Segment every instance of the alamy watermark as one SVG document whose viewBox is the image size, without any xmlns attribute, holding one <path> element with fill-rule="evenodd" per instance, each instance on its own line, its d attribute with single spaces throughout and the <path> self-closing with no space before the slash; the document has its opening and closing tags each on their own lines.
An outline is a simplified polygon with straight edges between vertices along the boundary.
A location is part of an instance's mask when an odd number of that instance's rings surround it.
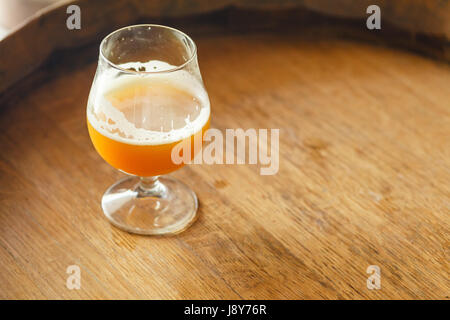
<svg viewBox="0 0 450 320">
<path fill-rule="evenodd" d="M 69 30 L 72 30 L 77 29 L 77 30 L 81 29 L 81 10 L 79 6 L 77 5 L 71 5 L 67 7 L 66 12 L 66 13 L 70 15 L 68 17 L 66 20 L 66 25 Z"/>
<path fill-rule="evenodd" d="M 366 272 L 367 273 L 371 275 L 367 278 L 366 284 L 368 289 L 371 290 L 377 290 L 381 289 L 381 270 L 379 266 L 377 265 L 371 265 L 367 267 Z"/>
<path fill-rule="evenodd" d="M 69 276 L 67 277 L 66 284 L 67 289 L 72 290 L 77 289 L 75 290 L 79 290 L 81 287 L 81 271 L 79 266 L 77 265 L 71 265 L 67 267 L 66 272 Z"/>
<path fill-rule="evenodd" d="M 369 30 L 380 29 L 381 29 L 381 10 L 379 6 L 377 5 L 371 5 L 367 7 L 366 12 L 368 14 L 372 14 L 367 18 L 366 22 L 366 25 Z"/>
<path fill-rule="evenodd" d="M 261 165 L 260 170 L 260 175 L 273 175 L 277 173 L 279 169 L 279 129 L 246 129 L 238 128 L 236 129 L 225 129 L 225 137 L 223 132 L 217 129 L 208 129 L 203 135 L 203 137 L 199 134 L 194 135 L 193 139 L 185 139 L 173 147 L 171 155 L 172 163 L 177 164 L 244 164 Z M 204 147 L 202 142 L 207 142 Z"/>
<path fill-rule="evenodd" d="M 81 8 L 77 5 L 69 5 L 66 10 L 66 13 L 70 15 L 68 17 L 66 20 L 66 25 L 69 30 L 77 30 L 81 29 Z M 366 25 L 369 30 L 381 29 L 381 10 L 379 6 L 374 4 L 368 6 L 365 13 L 370 14 L 366 21 Z"/>
</svg>

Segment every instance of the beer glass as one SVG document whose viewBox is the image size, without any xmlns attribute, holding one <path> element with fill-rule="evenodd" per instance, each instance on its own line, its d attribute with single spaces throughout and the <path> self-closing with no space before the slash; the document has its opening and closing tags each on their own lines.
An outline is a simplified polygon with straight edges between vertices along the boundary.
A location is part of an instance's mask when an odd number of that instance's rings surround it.
<svg viewBox="0 0 450 320">
<path fill-rule="evenodd" d="M 108 188 L 101 201 L 103 212 L 112 224 L 131 233 L 153 235 L 172 234 L 182 231 L 194 221 L 198 206 L 197 198 L 194 192 L 183 183 L 168 176 L 160 176 L 181 168 L 186 162 L 173 161 L 174 149 L 181 144 L 193 145 L 193 141 L 202 136 L 209 126 L 210 110 L 210 102 L 202 80 L 197 61 L 196 46 L 192 39 L 182 32 L 166 26 L 146 24 L 126 27 L 113 32 L 101 42 L 98 66 L 90 93 L 87 108 L 87 124 L 90 137 L 95 148 L 102 158 L 112 166 L 129 175 Z M 181 149 L 181 154 L 187 150 Z"/>
</svg>

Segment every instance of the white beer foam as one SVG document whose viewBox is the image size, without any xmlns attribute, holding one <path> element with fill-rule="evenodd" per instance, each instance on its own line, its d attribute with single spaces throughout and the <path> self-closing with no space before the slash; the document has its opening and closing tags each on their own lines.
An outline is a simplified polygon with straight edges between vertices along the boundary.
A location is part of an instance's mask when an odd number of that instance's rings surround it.
<svg viewBox="0 0 450 320">
<path fill-rule="evenodd" d="M 208 96 L 202 84 L 193 76 L 185 70 L 178 70 L 165 73 L 152 73 L 128 74 L 112 69 L 110 69 L 98 75 L 100 78 L 96 80 L 88 101 L 87 116 L 89 122 L 93 128 L 103 135 L 111 139 L 128 144 L 139 145 L 155 145 L 166 144 L 176 142 L 189 137 L 201 130 L 208 120 L 210 115 L 210 104 Z M 186 124 L 183 128 L 177 128 L 167 132 L 150 130 L 142 128 L 138 128 L 126 118 L 123 112 L 114 107 L 105 97 L 106 94 L 132 81 L 136 81 L 137 77 L 140 77 L 144 80 L 164 81 L 188 92 L 194 97 L 198 99 L 200 111 L 197 117 L 193 121 L 188 117 L 184 119 Z M 118 65 L 124 69 L 134 68 L 136 70 L 144 66 L 147 71 L 163 71 L 175 68 L 175 67 L 167 63 L 157 60 L 153 60 L 145 63 L 137 62 L 131 62 Z M 100 113 L 104 119 L 99 118 Z"/>
</svg>

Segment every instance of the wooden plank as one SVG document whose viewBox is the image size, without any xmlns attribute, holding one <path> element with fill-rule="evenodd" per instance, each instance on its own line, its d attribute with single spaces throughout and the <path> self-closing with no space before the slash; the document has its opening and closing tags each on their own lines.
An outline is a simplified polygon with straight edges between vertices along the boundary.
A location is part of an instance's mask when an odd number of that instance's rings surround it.
<svg viewBox="0 0 450 320">
<path fill-rule="evenodd" d="M 227 128 L 280 128 L 280 170 L 275 176 L 261 176 L 256 165 L 192 165 L 172 174 L 194 188 L 200 200 L 200 217 L 190 229 L 175 237 L 147 237 L 128 234 L 111 226 L 102 214 L 99 202 L 103 191 L 121 175 L 105 163 L 95 152 L 87 134 L 85 115 L 86 101 L 96 64 L 89 54 L 76 56 L 87 61 L 72 68 L 67 66 L 72 56 L 58 62 L 66 68 L 40 72 L 48 75 L 35 75 L 41 84 L 24 86 L 2 106 L 0 120 L 0 266 L 0 298 L 212 298 L 217 299 L 284 298 L 356 298 L 373 299 L 448 298 L 448 259 L 450 196 L 450 88 L 450 69 L 448 65 L 405 52 L 341 40 L 304 40 L 294 35 L 250 33 L 241 35 L 211 35 L 197 38 L 200 65 L 212 105 L 212 126 L 223 130 Z M 68 290 L 65 285 L 67 265 L 78 264 L 83 272 L 81 290 Z M 373 264 L 380 265 L 382 290 L 368 290 L 366 268 Z"/>
</svg>

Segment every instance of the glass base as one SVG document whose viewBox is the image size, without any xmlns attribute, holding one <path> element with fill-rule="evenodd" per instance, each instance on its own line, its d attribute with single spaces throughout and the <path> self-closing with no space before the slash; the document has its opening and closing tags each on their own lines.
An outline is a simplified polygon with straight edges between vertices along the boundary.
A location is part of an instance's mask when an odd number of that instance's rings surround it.
<svg viewBox="0 0 450 320">
<path fill-rule="evenodd" d="M 111 223 L 117 227 L 131 233 L 147 235 L 166 235 L 179 233 L 184 230 L 194 222 L 198 207 L 198 201 L 194 192 L 187 186 L 183 183 L 170 177 L 153 177 L 149 178 L 127 177 L 112 185 L 104 194 L 102 200 L 102 206 L 104 213 Z"/>
</svg>

